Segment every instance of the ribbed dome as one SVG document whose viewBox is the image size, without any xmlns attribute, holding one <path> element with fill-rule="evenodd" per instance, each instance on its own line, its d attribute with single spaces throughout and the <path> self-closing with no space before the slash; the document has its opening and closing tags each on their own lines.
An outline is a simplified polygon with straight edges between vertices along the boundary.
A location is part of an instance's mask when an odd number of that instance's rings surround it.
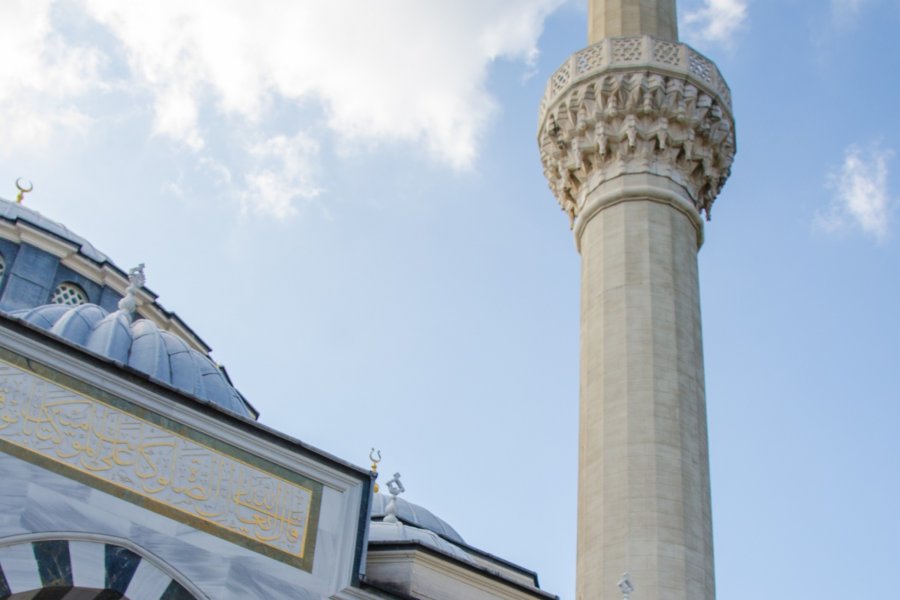
<svg viewBox="0 0 900 600">
<path fill-rule="evenodd" d="M 398 520 L 417 528 L 433 532 L 445 539 L 455 543 L 465 544 L 463 538 L 446 522 L 424 508 L 398 497 L 396 501 L 396 516 Z M 374 494 L 373 499 L 371 516 L 372 520 L 381 521 L 385 515 L 385 509 L 390 499 L 385 494 Z"/>
<path fill-rule="evenodd" d="M 144 319 L 131 321 L 124 311 L 109 312 L 94 304 L 84 304 L 77 306 L 50 304 L 30 309 L 15 311 L 12 315 L 99 355 L 127 365 L 162 383 L 168 384 L 198 398 L 209 401 L 226 410 L 255 420 L 256 415 L 239 393 L 233 388 L 224 374 L 208 357 L 190 347 L 177 336 L 159 329 L 155 323 Z"/>
</svg>

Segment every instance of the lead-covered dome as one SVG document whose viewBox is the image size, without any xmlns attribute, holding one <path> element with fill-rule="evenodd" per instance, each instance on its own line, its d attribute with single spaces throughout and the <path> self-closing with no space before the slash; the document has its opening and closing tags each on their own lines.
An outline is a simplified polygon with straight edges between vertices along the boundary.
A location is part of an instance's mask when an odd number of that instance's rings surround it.
<svg viewBox="0 0 900 600">
<path fill-rule="evenodd" d="M 458 544 L 466 544 L 463 539 L 449 524 L 426 509 L 416 504 L 409 502 L 397 496 L 395 515 L 399 521 L 420 529 L 430 531 L 449 541 Z M 390 498 L 383 494 L 375 494 L 373 498 L 371 515 L 372 521 L 381 521 L 386 514 L 386 508 Z"/>
<path fill-rule="evenodd" d="M 155 323 L 146 319 L 132 320 L 125 310 L 110 312 L 94 304 L 75 305 L 49 304 L 34 308 L 15 311 L 10 314 L 96 354 L 128 366 L 147 375 L 158 382 L 163 383 L 236 414 L 253 419 L 258 415 L 231 384 L 225 373 L 205 355 L 190 347 L 180 338 L 159 328 Z"/>
<path fill-rule="evenodd" d="M 256 419 L 258 414 L 232 385 L 225 371 L 211 360 L 209 346 L 180 318 L 160 305 L 155 294 L 144 286 L 143 265 L 126 273 L 84 238 L 58 223 L 23 205 L 0 199 L 0 313 L 17 318 L 96 354 L 144 373 L 152 379 L 241 416 Z"/>
</svg>

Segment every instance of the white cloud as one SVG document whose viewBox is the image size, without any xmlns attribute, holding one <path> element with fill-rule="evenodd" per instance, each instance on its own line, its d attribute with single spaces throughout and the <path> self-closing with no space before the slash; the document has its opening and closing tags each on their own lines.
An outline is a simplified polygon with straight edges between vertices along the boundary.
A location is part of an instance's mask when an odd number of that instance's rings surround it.
<svg viewBox="0 0 900 600">
<path fill-rule="evenodd" d="M 490 62 L 501 57 L 528 63 L 533 60 L 544 18 L 565 0 L 407 0 L 300 2 L 293 0 L 157 0 L 153 2 L 123 2 L 119 0 L 7 0 L 0 4 L 0 56 L 23 56 L 26 61 L 0 61 L 0 121 L 15 124 L 5 137 L 15 146 L 30 140 L 45 144 L 58 128 L 89 125 L 87 93 L 101 87 L 117 92 L 120 112 L 131 114 L 150 100 L 151 133 L 178 142 L 199 160 L 222 165 L 241 180 L 269 190 L 265 212 L 283 217 L 292 213 L 290 198 L 307 197 L 317 188 L 311 177 L 296 170 L 313 167 L 315 154 L 304 140 L 278 127 L 278 108 L 315 113 L 316 123 L 300 123 L 299 130 L 334 135 L 339 142 L 369 147 L 388 141 L 418 145 L 433 159 L 459 169 L 473 165 L 479 144 L 497 104 L 485 87 Z M 251 166 L 263 160 L 254 141 L 268 137 L 274 139 L 282 158 L 268 157 L 266 169 L 244 169 L 234 157 L 243 156 Z M 89 25 L 74 29 L 64 20 L 74 18 Z M 108 98 L 101 117 L 111 117 Z M 104 63 L 117 68 L 99 69 Z"/>
<path fill-rule="evenodd" d="M 887 237 L 891 202 L 888 187 L 888 161 L 893 155 L 893 151 L 875 146 L 864 150 L 854 144 L 847 148 L 841 168 L 829 176 L 829 187 L 836 192 L 827 213 L 818 215 L 817 224 L 827 231 L 840 231 L 852 227 L 856 227 L 881 242 Z"/>
<path fill-rule="evenodd" d="M 0 62 L 0 121 L 3 125 L 3 143 L 0 147 L 0 156 L 8 156 L 18 150 L 38 149 L 45 147 L 59 129 L 84 129 L 91 119 L 77 104 L 77 100 L 100 85 L 97 71 L 103 56 L 92 48 L 72 44 L 52 29 L 53 3 L 49 0 L 4 0 L 0 5 L 0 56 L 4 57 Z"/>
<path fill-rule="evenodd" d="M 310 199 L 318 196 L 321 191 L 313 181 L 314 159 L 319 150 L 318 144 L 311 138 L 301 132 L 291 138 L 279 135 L 252 145 L 249 154 L 254 158 L 254 166 L 245 174 L 245 186 L 241 194 L 242 205 L 245 211 L 251 211 L 284 219 L 297 213 L 294 201 L 298 198 Z"/>
<path fill-rule="evenodd" d="M 742 27 L 746 20 L 748 11 L 747 6 L 749 0 L 703 0 L 702 6 L 685 13 L 684 20 L 686 37 L 704 41 L 730 45 L 736 32 Z"/>
</svg>

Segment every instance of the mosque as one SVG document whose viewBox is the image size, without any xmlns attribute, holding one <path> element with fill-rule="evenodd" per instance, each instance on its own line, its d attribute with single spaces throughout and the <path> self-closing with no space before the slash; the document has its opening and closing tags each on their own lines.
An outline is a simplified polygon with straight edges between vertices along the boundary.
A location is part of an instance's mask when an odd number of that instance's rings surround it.
<svg viewBox="0 0 900 600">
<path fill-rule="evenodd" d="M 0 600 L 102 600 L 357 599 L 407 600 L 556 599 L 540 587 L 536 573 L 466 543 L 448 522 L 403 498 L 400 474 L 376 486 L 377 452 L 370 468 L 351 464 L 259 423 L 256 408 L 242 396 L 197 331 L 161 305 L 144 283 L 143 264 L 126 270 L 67 227 L 25 206 L 21 193 L 16 202 L 0 200 L 0 553 Z M 703 221 L 728 174 L 735 147 L 729 90 L 714 64 L 677 40 L 674 0 L 591 0 L 590 43 L 553 74 L 541 106 L 538 139 L 545 174 L 572 227 L 582 259 L 582 365 L 577 600 L 715 600 L 696 254 L 702 241 Z"/>
</svg>

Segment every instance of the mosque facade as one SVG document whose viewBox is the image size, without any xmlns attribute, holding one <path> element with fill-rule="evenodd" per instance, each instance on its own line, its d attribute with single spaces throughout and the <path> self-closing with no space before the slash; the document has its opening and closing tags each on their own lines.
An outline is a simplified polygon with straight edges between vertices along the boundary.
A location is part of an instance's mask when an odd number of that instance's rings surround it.
<svg viewBox="0 0 900 600">
<path fill-rule="evenodd" d="M 126 271 L 68 228 L 18 202 L 0 203 L 0 600 L 155 600 L 336 599 L 428 600 L 553 599 L 532 571 L 469 545 L 446 521 L 405 499 L 398 474 L 384 484 L 389 493 L 378 493 L 372 469 L 356 466 L 257 422 L 258 412 L 211 357 L 205 341 L 146 288 L 142 265 Z M 582 262 L 582 329 L 577 600 L 715 600 L 697 259 L 705 221 L 729 173 L 736 143 L 729 90 L 713 62 L 678 41 L 674 0 L 590 0 L 590 44 L 553 73 L 540 109 L 538 140 L 545 175 L 570 224 Z"/>
<path fill-rule="evenodd" d="M 375 493 L 372 473 L 257 423 L 258 412 L 234 387 L 225 370 L 210 359 L 208 346 L 189 326 L 159 304 L 144 284 L 142 266 L 126 271 L 70 230 L 21 204 L 0 200 L 0 581 L 0 600 L 51 599 L 86 600 L 370 599 L 451 598 L 555 599 L 540 587 L 535 573 L 471 546 L 445 521 L 399 496 L 402 485 L 397 477 L 386 483 L 391 495 Z"/>
</svg>

